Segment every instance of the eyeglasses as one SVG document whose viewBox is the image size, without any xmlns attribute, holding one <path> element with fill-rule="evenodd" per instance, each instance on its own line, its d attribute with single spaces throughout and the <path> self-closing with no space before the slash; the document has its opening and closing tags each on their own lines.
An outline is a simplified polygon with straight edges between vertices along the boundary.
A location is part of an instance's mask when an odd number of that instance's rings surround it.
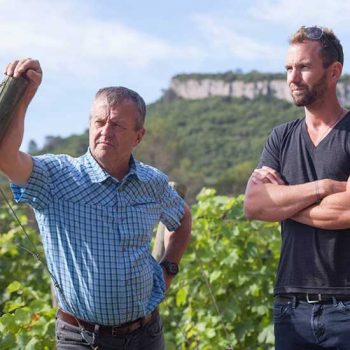
<svg viewBox="0 0 350 350">
<path fill-rule="evenodd" d="M 314 27 L 303 27 L 303 30 L 306 37 L 311 40 L 320 40 L 324 47 L 330 47 L 334 49 L 336 51 L 337 55 L 337 61 L 339 61 L 342 65 L 344 59 L 342 50 L 339 41 L 336 39 L 329 38 L 327 34 L 324 32 L 322 28 L 317 26 L 312 26 Z"/>
</svg>

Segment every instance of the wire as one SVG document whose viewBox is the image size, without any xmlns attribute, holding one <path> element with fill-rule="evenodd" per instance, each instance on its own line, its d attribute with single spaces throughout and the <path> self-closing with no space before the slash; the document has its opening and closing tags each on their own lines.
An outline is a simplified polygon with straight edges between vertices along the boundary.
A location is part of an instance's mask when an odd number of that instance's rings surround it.
<svg viewBox="0 0 350 350">
<path fill-rule="evenodd" d="M 31 239 L 25 228 L 18 217 L 13 207 L 0 187 L 0 192 L 2 196 L 14 217 L 17 223 L 20 227 L 24 233 L 27 239 L 30 243 L 32 248 L 32 250 L 22 246 L 18 246 L 27 252 L 37 259 L 43 266 L 46 269 L 50 276 L 52 280 L 55 287 L 59 290 L 63 297 L 64 297 L 57 281 L 54 276 L 53 276 L 46 263 L 43 262 L 37 249 L 37 248 Z"/>
<path fill-rule="evenodd" d="M 22 224 L 15 211 L 13 207 L 7 198 L 0 186 L 0 192 L 2 196 L 14 217 L 17 223 L 20 227 L 24 233 L 27 239 L 30 243 L 32 247 L 33 251 L 29 249 L 22 246 L 18 246 L 36 258 L 42 265 L 46 270 L 50 276 L 53 284 L 57 290 L 60 294 L 64 302 L 68 306 L 70 306 L 58 282 L 49 269 L 46 263 L 43 262 L 37 249 L 26 230 Z M 91 349 L 96 350 L 99 348 L 94 346 L 94 334 L 90 341 L 89 341 L 83 336 L 86 335 L 86 331 L 77 318 L 73 315 L 79 326 L 80 332 L 91 348 Z"/>
<path fill-rule="evenodd" d="M 215 296 L 212 289 L 213 289 L 206 274 L 204 270 L 201 270 L 202 275 L 205 281 L 207 287 L 209 291 L 216 311 L 221 318 L 223 318 L 223 315 L 219 308 L 219 307 L 215 298 Z M 224 323 L 223 324 L 223 329 L 225 333 L 226 338 L 228 339 L 229 337 L 229 333 Z M 233 349 L 232 345 L 227 345 L 226 350 L 233 350 Z"/>
<path fill-rule="evenodd" d="M 15 218 L 16 221 L 26 236 L 31 245 L 34 252 L 31 251 L 23 247 L 20 247 L 26 250 L 35 257 L 41 262 L 40 256 L 38 252 L 36 247 L 30 238 L 26 230 L 22 224 L 15 211 L 0 186 L 0 191 L 2 196 L 5 201 L 11 212 Z"/>
</svg>

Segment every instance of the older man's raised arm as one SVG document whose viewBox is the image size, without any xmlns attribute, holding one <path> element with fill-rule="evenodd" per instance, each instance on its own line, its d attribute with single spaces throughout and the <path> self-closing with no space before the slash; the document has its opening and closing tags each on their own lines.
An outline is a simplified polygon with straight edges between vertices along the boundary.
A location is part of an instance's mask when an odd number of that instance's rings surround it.
<svg viewBox="0 0 350 350">
<path fill-rule="evenodd" d="M 0 145 L 0 170 L 13 182 L 19 185 L 25 185 L 31 174 L 33 165 L 32 159 L 30 155 L 19 150 L 22 142 L 24 131 L 24 122 L 26 111 L 42 80 L 42 73 L 40 63 L 36 60 L 29 59 L 17 60 L 7 65 L 5 70 L 5 74 L 12 77 L 17 78 L 21 76 L 25 77 L 29 83 L 19 103 L 14 112 L 15 114 L 8 130 Z"/>
</svg>

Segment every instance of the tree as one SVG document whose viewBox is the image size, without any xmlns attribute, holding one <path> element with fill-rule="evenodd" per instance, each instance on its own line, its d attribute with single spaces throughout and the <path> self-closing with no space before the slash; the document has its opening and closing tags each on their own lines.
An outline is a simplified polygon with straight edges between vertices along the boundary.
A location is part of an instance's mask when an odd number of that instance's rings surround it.
<svg viewBox="0 0 350 350">
<path fill-rule="evenodd" d="M 38 152 L 39 149 L 37 144 L 34 140 L 30 140 L 28 146 L 28 153 L 33 154 L 37 152 Z"/>
</svg>

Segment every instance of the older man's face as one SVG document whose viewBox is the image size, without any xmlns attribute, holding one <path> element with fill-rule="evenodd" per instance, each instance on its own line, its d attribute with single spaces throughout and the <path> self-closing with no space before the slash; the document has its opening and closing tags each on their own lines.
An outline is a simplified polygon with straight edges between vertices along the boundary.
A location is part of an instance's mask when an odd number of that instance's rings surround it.
<svg viewBox="0 0 350 350">
<path fill-rule="evenodd" d="M 89 146 L 92 154 L 99 164 L 103 166 L 115 162 L 116 166 L 120 162 L 128 162 L 130 158 L 132 151 L 141 140 L 145 131 L 143 128 L 136 131 L 136 123 L 139 112 L 136 105 L 131 100 L 125 100 L 116 106 L 110 107 L 105 97 L 100 97 L 94 102 L 91 113 L 89 137 Z"/>
</svg>

